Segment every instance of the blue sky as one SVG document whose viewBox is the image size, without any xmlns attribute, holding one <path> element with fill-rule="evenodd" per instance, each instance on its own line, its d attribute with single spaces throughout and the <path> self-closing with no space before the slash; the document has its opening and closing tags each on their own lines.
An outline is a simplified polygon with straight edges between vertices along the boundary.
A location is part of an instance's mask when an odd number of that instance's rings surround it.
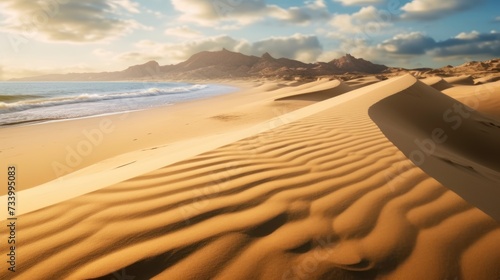
<svg viewBox="0 0 500 280">
<path fill-rule="evenodd" d="M 500 1 L 496 0 L 316 0 L 305 1 L 289 0 L 92 0 L 85 1 L 68 0 L 1 0 L 0 7 L 1 18 L 0 31 L 0 79 L 52 73 L 120 70 L 132 65 L 144 63 L 150 60 L 157 60 L 161 65 L 179 63 L 198 51 L 227 49 L 260 56 L 266 51 L 276 57 L 286 57 L 307 62 L 328 61 L 348 53 L 379 63 L 410 68 L 423 67 L 439 67 L 450 64 L 457 65 L 470 60 L 483 60 L 500 56 Z"/>
</svg>

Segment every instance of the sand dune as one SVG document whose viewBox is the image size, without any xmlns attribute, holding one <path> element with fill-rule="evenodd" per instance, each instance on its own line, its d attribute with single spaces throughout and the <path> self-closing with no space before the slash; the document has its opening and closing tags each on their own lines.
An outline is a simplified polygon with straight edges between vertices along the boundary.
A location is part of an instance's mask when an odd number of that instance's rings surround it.
<svg viewBox="0 0 500 280">
<path fill-rule="evenodd" d="M 474 80 L 474 84 L 482 84 L 495 82 L 500 80 L 500 74 L 492 74 L 487 76 L 475 79 Z"/>
<path fill-rule="evenodd" d="M 450 84 L 455 85 L 474 85 L 475 83 L 474 79 L 472 76 L 468 75 L 463 75 L 463 76 L 444 78 L 444 80 Z"/>
<path fill-rule="evenodd" d="M 334 81 L 319 85 L 319 88 L 311 87 L 313 88 L 308 88 L 306 93 L 299 93 L 276 99 L 276 101 L 298 100 L 299 101 L 314 101 L 316 102 L 321 101 L 341 95 L 352 90 L 350 86 L 338 80 L 334 80 Z"/>
<path fill-rule="evenodd" d="M 143 279 L 461 279 L 494 279 L 500 276 L 500 226 L 495 221 L 426 174 L 408 160 L 384 135 L 368 115 L 369 108 L 376 102 L 417 92 L 433 95 L 433 91 L 409 75 L 361 88 L 289 113 L 290 121 L 250 136 L 106 187 L 21 216 L 22 225 L 18 232 L 20 246 L 17 253 L 22 256 L 16 276 L 20 279 L 112 279 L 122 275 Z M 471 148 L 450 145 L 452 155 Z M 3 280 L 8 274 L 1 270 L 0 276 Z M 486 161 L 484 166 L 494 166 L 492 162 Z M 327 84 L 332 82 L 320 81 L 316 85 Z"/>
<path fill-rule="evenodd" d="M 425 84 L 430 86 L 435 89 L 441 91 L 452 87 L 454 86 L 442 78 L 440 77 L 430 77 L 428 78 L 422 79 L 421 82 L 425 83 Z"/>
<path fill-rule="evenodd" d="M 478 112 L 435 90 L 430 89 L 422 83 L 418 82 L 411 88 L 387 98 L 379 102 L 370 108 L 370 115 L 388 138 L 401 149 L 403 153 L 427 173 L 454 191 L 466 200 L 500 222 L 500 210 L 499 206 L 500 190 L 500 148 L 498 141 L 500 137 L 500 122 L 494 119 L 483 116 Z"/>
<path fill-rule="evenodd" d="M 375 76 L 369 76 L 365 77 L 359 78 L 349 80 L 345 82 L 348 85 L 353 89 L 356 89 L 370 85 L 380 82 L 381 80 L 379 79 Z"/>
<path fill-rule="evenodd" d="M 452 88 L 441 91 L 447 95 L 463 103 L 469 107 L 483 114 L 500 119 L 500 82 L 495 82 L 493 83 L 482 84 L 475 86 L 456 86 Z"/>
</svg>

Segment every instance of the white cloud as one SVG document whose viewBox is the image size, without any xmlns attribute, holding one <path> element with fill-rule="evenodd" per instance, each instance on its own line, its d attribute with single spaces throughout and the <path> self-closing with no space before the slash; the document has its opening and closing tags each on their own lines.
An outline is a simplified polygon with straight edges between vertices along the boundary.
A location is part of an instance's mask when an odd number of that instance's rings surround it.
<svg viewBox="0 0 500 280">
<path fill-rule="evenodd" d="M 379 4 L 384 2 L 384 0 L 333 0 L 334 2 L 338 2 L 345 6 L 360 5 L 375 4 Z"/>
<path fill-rule="evenodd" d="M 109 57 L 113 55 L 114 53 L 108 50 L 100 48 L 93 50 L 92 53 L 97 56 L 102 57 Z"/>
<path fill-rule="evenodd" d="M 150 9 L 143 9 L 145 12 L 151 14 L 155 16 L 156 18 L 161 19 L 165 17 L 165 15 L 158 11 L 154 11 Z"/>
<path fill-rule="evenodd" d="M 253 44 L 243 44 L 236 50 L 248 54 L 260 56 L 266 52 L 269 52 L 272 56 L 280 58 L 281 57 L 289 58 L 299 60 L 305 62 L 315 62 L 322 53 L 323 49 L 321 44 L 316 36 L 312 35 L 295 34 L 288 37 L 273 37 L 252 43 Z"/>
<path fill-rule="evenodd" d="M 371 36 L 374 33 L 380 33 L 386 28 L 392 26 L 391 19 L 387 17 L 387 14 L 383 13 L 373 6 L 370 6 L 361 8 L 358 12 L 352 14 L 335 14 L 329 24 L 336 28 L 335 31 L 339 32 L 348 33 L 364 33 Z"/>
<path fill-rule="evenodd" d="M 434 47 L 436 43 L 434 39 L 420 32 L 410 32 L 412 33 L 399 34 L 390 39 L 385 41 L 378 45 L 379 48 L 389 53 L 404 55 L 419 55 L 423 54 L 430 48 Z"/>
<path fill-rule="evenodd" d="M 406 4 L 401 8 L 404 12 L 401 17 L 405 19 L 429 20 L 436 19 L 448 16 L 452 13 L 465 10 L 469 8 L 473 7 L 483 0 L 474 1 L 466 0 L 444 0 L 440 1 L 430 0 L 413 0 Z"/>
<path fill-rule="evenodd" d="M 202 35 L 199 31 L 192 29 L 189 27 L 185 25 L 182 26 L 174 27 L 166 29 L 165 32 L 166 35 L 179 37 L 184 38 L 194 38 L 199 37 Z"/>
<path fill-rule="evenodd" d="M 424 55 L 439 59 L 454 57 L 474 57 L 479 58 L 500 56 L 500 34 L 495 32 L 487 33 L 481 33 L 473 31 L 469 33 L 463 32 L 454 37 L 442 41 L 438 41 L 420 32 L 415 32 L 403 34 L 399 34 L 390 39 L 383 42 L 376 47 L 385 54 L 407 57 L 416 57 Z"/>
<path fill-rule="evenodd" d="M 50 1 L 12 0 L 3 0 L 0 4 L 0 14 L 4 14 L 4 20 L 0 22 L 1 30 L 8 32 L 19 34 L 27 39 L 36 38 L 51 41 L 82 42 L 93 42 L 113 39 L 119 37 L 136 29 L 147 29 L 147 27 L 131 19 L 123 19 L 123 13 L 139 13 L 138 4 L 128 0 L 101 0 L 79 1 Z"/>
<path fill-rule="evenodd" d="M 428 52 L 435 57 L 461 57 L 465 56 L 476 57 L 500 57 L 500 33 L 493 32 L 487 33 L 480 33 L 476 31 L 473 31 L 469 33 L 462 32 L 453 38 L 438 42 L 435 47 Z"/>
<path fill-rule="evenodd" d="M 480 33 L 474 30 L 475 31 L 473 31 L 469 33 L 463 32 L 454 37 L 456 38 L 459 39 L 467 40 L 472 39 L 477 39 L 479 37 Z"/>
<path fill-rule="evenodd" d="M 175 9 L 182 14 L 179 19 L 186 22 L 194 22 L 201 25 L 208 26 L 214 26 L 224 21 L 229 22 L 233 22 L 239 24 L 249 24 L 260 19 L 260 13 L 266 11 L 267 7 L 263 0 L 243 1 L 234 1 L 230 2 L 222 1 L 210 1 L 188 0 L 172 0 L 172 4 Z"/>
<path fill-rule="evenodd" d="M 205 26 L 216 27 L 220 29 L 238 29 L 246 25 L 269 18 L 296 24 L 307 24 L 313 21 L 329 19 L 331 15 L 328 10 L 324 0 L 305 1 L 304 5 L 299 7 L 295 6 L 285 9 L 277 5 L 269 5 L 263 0 L 241 1 L 243 0 L 233 1 L 210 1 L 188 0 L 172 0 L 172 4 L 177 11 L 181 13 L 180 20 L 186 22 L 193 22 Z"/>
<path fill-rule="evenodd" d="M 111 7 L 115 8 L 115 9 L 119 7 L 124 9 L 129 12 L 134 13 L 140 13 L 139 8 L 139 4 L 130 0 L 111 0 L 108 2 Z"/>
<path fill-rule="evenodd" d="M 328 19 L 331 17 L 324 0 L 317 0 L 313 1 L 307 2 L 304 6 L 300 7 L 295 6 L 287 9 L 284 9 L 277 6 L 268 6 L 268 15 L 274 18 L 284 21 L 299 24 L 307 24 L 313 21 Z"/>
</svg>

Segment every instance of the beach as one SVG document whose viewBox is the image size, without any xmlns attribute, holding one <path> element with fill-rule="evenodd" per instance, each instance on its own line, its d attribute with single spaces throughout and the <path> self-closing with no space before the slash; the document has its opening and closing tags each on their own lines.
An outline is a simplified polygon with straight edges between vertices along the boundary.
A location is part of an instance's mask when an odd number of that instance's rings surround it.
<svg viewBox="0 0 500 280">
<path fill-rule="evenodd" d="M 500 81 L 485 81 L 476 85 L 470 77 L 420 79 L 408 74 L 385 80 L 370 76 L 344 81 L 327 78 L 309 82 L 256 79 L 240 81 L 217 81 L 240 87 L 238 92 L 153 109 L 50 122 L 0 127 L 2 170 L 15 165 L 17 206 L 16 273 L 0 270 L 0 279 L 115 279 L 124 275 L 136 279 L 494 279 L 500 278 L 500 227 L 497 202 L 500 194 L 500 174 L 498 140 L 500 133 Z M 7 188 L 0 191 L 0 205 L 7 205 Z M 411 155 L 416 151 L 423 155 L 425 163 Z M 8 240 L 10 233 L 1 231 L 0 240 Z M 7 171 L 0 173 L 1 182 L 7 181 Z M 9 249 L 2 246 L 1 255 L 9 255 Z M 8 213 L 3 210 L 1 218 L 7 223 Z M 437 136 L 436 129 L 444 130 Z"/>
</svg>

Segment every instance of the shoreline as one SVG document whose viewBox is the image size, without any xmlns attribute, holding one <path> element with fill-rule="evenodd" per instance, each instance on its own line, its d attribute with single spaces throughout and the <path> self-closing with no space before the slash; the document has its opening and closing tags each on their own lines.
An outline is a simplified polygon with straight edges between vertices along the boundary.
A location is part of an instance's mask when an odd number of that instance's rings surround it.
<svg viewBox="0 0 500 280">
<path fill-rule="evenodd" d="M 219 86 L 223 87 L 232 88 L 229 92 L 222 93 L 213 95 L 207 97 L 201 96 L 199 98 L 188 100 L 182 100 L 175 103 L 162 104 L 157 106 L 144 108 L 134 109 L 129 109 L 124 111 L 120 111 L 107 113 L 100 113 L 92 115 L 84 116 L 73 117 L 59 118 L 51 118 L 21 121 L 10 123 L 0 124 L 0 130 L 5 127 L 21 126 L 26 125 L 37 125 L 47 123 L 65 121 L 82 119 L 87 118 L 100 117 L 108 115 L 119 114 L 128 114 L 137 111 L 149 110 L 151 109 L 168 107 L 195 101 L 209 99 L 213 97 L 226 95 L 229 94 L 234 94 L 242 91 L 249 88 L 245 88 L 246 85 L 241 82 L 236 82 L 232 83 L 228 82 L 226 83 L 190 83 L 188 84 L 195 85 Z M 184 82 L 166 81 L 156 81 L 154 82 L 173 83 L 182 83 Z M 102 81 L 105 83 L 114 83 L 114 81 Z M 138 82 L 136 81 L 121 81 L 125 83 L 128 82 Z M 141 98 L 148 98 L 147 96 Z M 56 105 L 59 106 L 65 106 L 63 105 Z"/>
</svg>

